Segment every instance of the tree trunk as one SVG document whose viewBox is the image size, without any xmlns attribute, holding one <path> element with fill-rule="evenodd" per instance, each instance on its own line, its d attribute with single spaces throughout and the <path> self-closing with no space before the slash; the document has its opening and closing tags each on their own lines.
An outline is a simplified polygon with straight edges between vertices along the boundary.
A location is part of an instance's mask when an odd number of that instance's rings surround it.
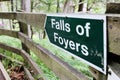
<svg viewBox="0 0 120 80">
<path fill-rule="evenodd" d="M 78 11 L 78 12 L 83 10 L 83 4 L 79 4 Z M 79 3 L 83 2 L 81 1 L 83 0 L 79 0 Z"/>
<path fill-rule="evenodd" d="M 57 0 L 57 8 L 56 12 L 58 13 L 60 8 L 60 5 L 59 0 Z"/>
<path fill-rule="evenodd" d="M 87 3 L 85 2 L 82 1 L 84 0 L 79 0 L 79 3 L 78 12 L 81 11 L 86 12 L 87 10 Z"/>
<path fill-rule="evenodd" d="M 66 0 L 64 6 L 63 12 L 66 13 L 74 13 L 75 12 L 75 8 L 74 1 L 72 0 Z"/>
<path fill-rule="evenodd" d="M 26 23 L 19 22 L 20 28 L 20 32 L 21 32 L 27 35 L 31 38 L 31 29 L 30 25 L 24 24 Z M 25 12 L 30 12 L 31 10 L 31 0 L 21 0 L 21 10 Z M 30 53 L 30 51 L 26 46 L 26 44 L 25 46 L 22 42 L 22 47 L 26 52 Z"/>
</svg>

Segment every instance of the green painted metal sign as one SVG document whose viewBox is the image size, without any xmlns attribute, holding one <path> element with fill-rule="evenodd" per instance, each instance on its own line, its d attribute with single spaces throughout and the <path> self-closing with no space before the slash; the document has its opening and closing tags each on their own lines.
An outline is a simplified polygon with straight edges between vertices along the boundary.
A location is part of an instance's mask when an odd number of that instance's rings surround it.
<svg viewBox="0 0 120 80">
<path fill-rule="evenodd" d="M 74 16 L 70 15 L 65 16 L 61 15 L 57 15 L 51 16 L 53 15 L 48 15 L 46 19 L 45 29 L 49 39 L 51 43 L 59 47 L 70 53 L 74 56 L 82 60 L 83 60 L 90 65 L 100 71 L 106 74 L 106 40 L 106 17 L 102 15 L 101 16 L 95 15 L 78 15 Z"/>
</svg>

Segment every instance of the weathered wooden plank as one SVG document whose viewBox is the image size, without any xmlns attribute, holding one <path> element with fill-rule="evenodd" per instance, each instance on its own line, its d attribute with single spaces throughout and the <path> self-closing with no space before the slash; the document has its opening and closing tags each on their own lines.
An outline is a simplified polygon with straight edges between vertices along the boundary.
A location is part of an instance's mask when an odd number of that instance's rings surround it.
<svg viewBox="0 0 120 80">
<path fill-rule="evenodd" d="M 0 78 L 1 80 L 5 80 L 5 79 L 1 70 L 0 71 Z"/>
<path fill-rule="evenodd" d="M 106 13 L 120 13 L 120 9 L 119 11 L 120 7 L 120 3 L 107 3 L 107 8 Z"/>
<path fill-rule="evenodd" d="M 16 48 L 12 47 L 9 46 L 5 44 L 0 42 L 0 48 L 13 52 L 18 54 L 19 56 L 21 54 L 20 50 Z"/>
<path fill-rule="evenodd" d="M 47 15 L 43 14 L 37 13 L 39 14 L 35 13 L 17 13 L 16 15 L 16 19 L 21 22 L 31 25 L 34 27 L 37 27 L 39 29 L 43 29 L 44 27 L 45 20 L 46 16 Z"/>
<path fill-rule="evenodd" d="M 111 52 L 115 54 L 120 55 L 120 17 L 108 17 L 107 21 L 108 19 L 108 34 L 109 48 L 109 52 Z"/>
<path fill-rule="evenodd" d="M 86 80 L 88 79 L 84 76 L 86 75 L 84 75 L 76 70 L 76 69 L 73 68 L 63 61 L 56 56 L 51 53 L 51 52 L 37 44 L 35 44 L 32 40 L 22 33 L 19 32 L 19 38 L 25 45 L 26 43 L 26 46 L 32 50 L 46 65 L 56 74 L 57 74 L 58 77 L 62 80 Z"/>
<path fill-rule="evenodd" d="M 6 19 L 15 19 L 16 17 L 16 13 L 14 12 L 0 12 L 0 18 L 3 19 L 1 18 Z"/>
<path fill-rule="evenodd" d="M 0 35 L 5 35 L 10 36 L 16 38 L 18 37 L 18 33 L 19 32 L 10 30 L 0 29 Z"/>
<path fill-rule="evenodd" d="M 0 12 L 0 18 L 3 19 L 15 19 L 26 24 L 32 25 L 33 27 L 37 27 L 37 29 L 43 29 L 44 27 L 45 20 L 46 16 L 46 14 L 35 13 L 31 13 L 17 12 Z"/>
<path fill-rule="evenodd" d="M 23 23 L 24 22 L 19 22 L 20 29 L 20 33 L 21 32 L 27 35 L 28 36 L 29 35 L 28 28 L 27 24 Z M 24 43 L 20 43 L 22 44 L 22 49 L 26 51 L 26 52 L 30 54 L 30 51 Z"/>
<path fill-rule="evenodd" d="M 108 19 L 107 23 L 108 21 L 108 33 L 109 47 L 109 52 L 111 52 L 115 54 L 120 55 L 120 46 L 119 48 L 120 44 L 120 26 L 119 28 L 120 22 L 120 16 L 108 16 L 107 21 Z M 107 7 L 106 12 L 108 14 L 112 14 L 110 13 L 115 14 L 119 14 L 120 12 L 119 8 L 120 10 L 120 3 L 107 3 L 107 5 L 106 9 Z"/>
<path fill-rule="evenodd" d="M 0 62 L 0 71 L 3 74 L 1 76 L 3 76 L 4 78 L 3 80 L 11 80 L 3 65 L 2 65 L 2 63 Z M 2 79 L 1 79 L 2 80 Z"/>
<path fill-rule="evenodd" d="M 24 66 L 24 71 L 27 76 L 28 80 L 35 80 L 32 76 L 28 69 L 25 67 Z"/>
</svg>

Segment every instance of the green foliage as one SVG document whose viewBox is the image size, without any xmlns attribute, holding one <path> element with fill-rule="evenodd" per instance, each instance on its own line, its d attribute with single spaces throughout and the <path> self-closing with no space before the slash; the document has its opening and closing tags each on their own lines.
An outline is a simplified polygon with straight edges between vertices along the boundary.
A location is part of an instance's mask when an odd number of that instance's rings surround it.
<svg viewBox="0 0 120 80">
<path fill-rule="evenodd" d="M 21 48 L 21 46 L 20 42 L 21 44 L 20 40 L 10 37 L 6 36 L 0 36 L 0 42 L 3 43 L 4 43 L 10 46 L 14 47 Z M 14 54 L 14 53 L 0 48 L 0 54 L 3 54 L 7 56 L 12 58 L 13 59 L 19 60 L 19 61 L 23 62 L 23 58 L 20 56 L 16 54 Z M 9 63 L 11 66 L 16 66 L 16 64 L 14 63 L 11 64 L 11 61 L 10 61 L 6 59 L 2 61 L 4 62 L 3 63 L 7 69 L 9 67 Z"/>
<path fill-rule="evenodd" d="M 36 12 L 53 13 L 56 13 L 57 9 L 57 0 L 32 0 L 33 6 L 33 11 Z M 106 4 L 105 0 L 84 0 L 82 1 L 87 2 L 88 6 L 87 4 L 88 8 L 87 6 L 88 11 L 95 13 L 104 13 L 105 11 L 105 4 Z M 60 9 L 59 10 L 60 14 L 63 10 L 63 7 L 65 3 L 66 0 L 59 0 Z M 78 9 L 77 10 L 78 6 L 78 4 L 79 0 L 73 0 L 76 6 L 75 5 L 76 9 L 76 13 Z"/>
</svg>

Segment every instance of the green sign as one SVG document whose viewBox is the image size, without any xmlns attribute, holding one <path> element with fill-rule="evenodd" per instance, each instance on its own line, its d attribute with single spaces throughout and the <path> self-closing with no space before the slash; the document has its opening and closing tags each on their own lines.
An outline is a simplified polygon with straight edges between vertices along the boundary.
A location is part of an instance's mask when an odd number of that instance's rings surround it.
<svg viewBox="0 0 120 80">
<path fill-rule="evenodd" d="M 61 15 L 51 16 L 53 15 L 48 15 L 46 20 L 45 29 L 47 33 L 49 39 L 51 43 L 61 48 L 70 53 L 76 57 L 82 60 L 83 60 L 90 65 L 100 71 L 106 74 L 106 47 L 107 49 L 106 40 L 106 17 L 102 15 L 100 16 L 96 15 L 78 15 L 74 16 L 70 15 L 65 16 Z"/>
</svg>

